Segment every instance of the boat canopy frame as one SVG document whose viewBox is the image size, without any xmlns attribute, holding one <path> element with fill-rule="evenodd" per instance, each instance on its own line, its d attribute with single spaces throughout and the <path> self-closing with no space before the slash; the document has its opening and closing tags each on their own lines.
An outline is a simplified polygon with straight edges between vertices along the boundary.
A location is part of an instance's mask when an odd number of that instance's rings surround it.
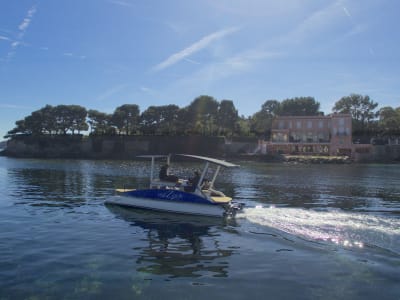
<svg viewBox="0 0 400 300">
<path fill-rule="evenodd" d="M 209 189 L 213 189 L 215 181 L 220 171 L 221 167 L 230 168 L 235 168 L 240 166 L 223 160 L 203 156 L 187 154 L 173 154 L 175 155 L 188 158 L 196 159 L 205 162 L 205 166 L 204 166 L 199 180 L 195 189 L 201 191 L 201 187 L 202 183 L 205 178 L 211 163 L 217 166 L 217 167 L 209 184 Z M 170 164 L 170 161 L 172 154 L 166 155 L 141 155 L 137 157 L 144 158 L 151 158 L 150 186 L 151 188 L 155 183 L 154 176 L 155 160 L 163 158 L 167 160 L 167 164 Z"/>
</svg>

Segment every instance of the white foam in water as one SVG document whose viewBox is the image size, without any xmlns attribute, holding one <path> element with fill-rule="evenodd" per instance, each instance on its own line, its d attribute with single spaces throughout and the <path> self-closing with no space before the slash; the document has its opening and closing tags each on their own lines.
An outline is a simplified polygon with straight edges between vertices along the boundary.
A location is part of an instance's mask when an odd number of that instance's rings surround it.
<svg viewBox="0 0 400 300">
<path fill-rule="evenodd" d="M 326 211 L 319 211 L 296 208 L 282 208 L 257 206 L 253 208 L 246 208 L 240 217 L 245 218 L 251 222 L 264 226 L 271 227 L 307 240 L 331 242 L 346 247 L 354 247 L 361 248 L 365 245 L 375 246 L 389 250 L 400 254 L 400 219 L 390 218 L 390 217 L 356 213 L 348 213 L 340 210 Z"/>
</svg>

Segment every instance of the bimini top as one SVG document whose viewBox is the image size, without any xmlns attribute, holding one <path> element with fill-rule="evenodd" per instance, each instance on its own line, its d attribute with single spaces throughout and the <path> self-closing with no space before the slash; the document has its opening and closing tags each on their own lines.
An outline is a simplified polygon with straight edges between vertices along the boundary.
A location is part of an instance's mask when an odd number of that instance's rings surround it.
<svg viewBox="0 0 400 300">
<path fill-rule="evenodd" d="M 208 157 L 194 155 L 186 154 L 177 154 L 177 155 L 185 157 L 192 158 L 200 160 L 205 161 L 218 165 L 229 168 L 235 167 L 239 167 L 239 165 L 238 165 L 221 160 Z"/>
<path fill-rule="evenodd" d="M 208 157 L 195 155 L 185 154 L 173 154 L 176 155 L 191 158 L 192 158 L 208 162 L 228 168 L 238 167 L 240 166 L 226 161 L 212 158 Z M 140 155 L 136 157 L 145 158 L 152 158 L 156 159 L 165 158 L 169 159 L 170 158 L 172 154 L 168 154 L 170 155 Z"/>
</svg>

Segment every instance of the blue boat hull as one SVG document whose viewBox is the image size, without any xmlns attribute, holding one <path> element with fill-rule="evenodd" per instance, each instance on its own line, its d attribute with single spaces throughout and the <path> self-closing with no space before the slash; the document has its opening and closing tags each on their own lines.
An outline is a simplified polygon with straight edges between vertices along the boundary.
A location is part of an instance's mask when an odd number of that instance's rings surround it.
<svg viewBox="0 0 400 300">
<path fill-rule="evenodd" d="M 240 207 L 229 202 L 224 204 L 211 202 L 197 195 L 178 190 L 160 189 L 145 189 L 143 190 L 133 190 L 124 192 L 120 192 L 115 196 L 107 200 L 105 204 L 111 204 L 128 207 L 132 207 L 152 210 L 185 214 L 208 216 L 218 217 L 233 216 Z"/>
</svg>

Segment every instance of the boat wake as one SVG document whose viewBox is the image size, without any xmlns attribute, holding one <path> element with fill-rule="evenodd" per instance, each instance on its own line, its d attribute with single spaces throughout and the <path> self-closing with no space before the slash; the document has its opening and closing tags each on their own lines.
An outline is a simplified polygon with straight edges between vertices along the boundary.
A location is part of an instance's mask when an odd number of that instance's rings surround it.
<svg viewBox="0 0 400 300">
<path fill-rule="evenodd" d="M 400 219 L 383 216 L 355 213 L 350 213 L 339 210 L 320 211 L 295 208 L 288 208 L 266 207 L 257 206 L 253 208 L 246 208 L 237 218 L 246 218 L 249 222 L 264 226 L 270 227 L 309 241 L 329 243 L 333 243 L 347 248 L 352 247 L 356 248 L 371 247 L 377 247 L 385 249 L 400 256 Z"/>
</svg>

